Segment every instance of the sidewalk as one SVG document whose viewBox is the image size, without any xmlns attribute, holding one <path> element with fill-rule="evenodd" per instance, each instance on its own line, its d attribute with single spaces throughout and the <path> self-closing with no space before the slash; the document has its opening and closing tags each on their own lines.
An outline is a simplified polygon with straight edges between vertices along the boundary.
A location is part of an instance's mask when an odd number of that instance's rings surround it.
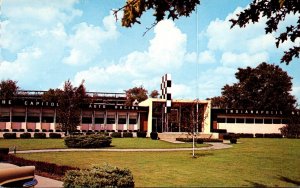
<svg viewBox="0 0 300 188">
<path fill-rule="evenodd" d="M 34 187 L 38 188 L 41 187 L 39 188 L 52 187 L 63 187 L 63 182 L 48 178 L 36 175 L 35 176 L 35 177 L 38 182 L 38 184 Z M 13 164 L 0 162 L 0 169 L 11 168 L 12 168 L 19 167 Z"/>
</svg>

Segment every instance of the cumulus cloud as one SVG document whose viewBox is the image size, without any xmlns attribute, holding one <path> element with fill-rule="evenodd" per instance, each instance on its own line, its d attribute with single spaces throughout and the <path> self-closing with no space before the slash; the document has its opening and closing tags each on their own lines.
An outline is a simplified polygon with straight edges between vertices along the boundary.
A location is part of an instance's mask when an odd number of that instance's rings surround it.
<svg viewBox="0 0 300 188">
<path fill-rule="evenodd" d="M 199 58 L 198 62 L 201 64 L 206 64 L 215 63 L 216 61 L 215 56 L 214 58 L 214 53 L 211 51 L 205 50 L 207 51 L 200 52 L 199 54 Z"/>
<path fill-rule="evenodd" d="M 152 78 L 160 77 L 163 73 L 178 69 L 182 66 L 186 59 L 186 35 L 179 30 L 171 20 L 160 21 L 154 29 L 155 36 L 149 41 L 149 46 L 147 51 L 134 51 L 123 57 L 117 63 L 111 64 L 105 67 L 96 66 L 83 71 L 81 71 L 76 74 L 74 79 L 75 83 L 79 83 L 83 79 L 85 80 L 88 87 L 91 88 L 100 88 L 104 86 L 108 87 L 108 80 L 110 84 L 114 84 L 115 89 L 117 86 L 124 88 L 132 87 L 132 85 L 136 85 L 153 86 L 155 82 Z"/>
</svg>

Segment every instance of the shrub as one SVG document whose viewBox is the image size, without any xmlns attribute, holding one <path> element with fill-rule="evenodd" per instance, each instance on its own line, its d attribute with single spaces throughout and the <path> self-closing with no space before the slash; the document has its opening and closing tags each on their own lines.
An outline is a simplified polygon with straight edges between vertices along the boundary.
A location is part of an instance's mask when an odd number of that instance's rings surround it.
<svg viewBox="0 0 300 188">
<path fill-rule="evenodd" d="M 28 133 L 24 133 L 20 134 L 20 138 L 25 139 L 31 138 L 31 134 L 27 132 Z"/>
<path fill-rule="evenodd" d="M 158 133 L 156 132 L 152 132 L 151 131 L 150 136 L 152 140 L 157 140 L 158 138 Z"/>
<path fill-rule="evenodd" d="M 49 137 L 52 138 L 61 138 L 61 134 L 59 133 L 51 133 L 53 132 L 49 133 Z"/>
<path fill-rule="evenodd" d="M 215 129 L 211 132 L 223 133 L 227 133 L 227 130 L 225 129 Z"/>
<path fill-rule="evenodd" d="M 58 129 L 56 129 L 55 132 L 62 132 L 62 130 Z"/>
<path fill-rule="evenodd" d="M 94 134 L 92 135 L 85 135 L 73 136 L 69 136 L 64 138 L 65 145 L 70 148 L 94 148 L 109 147 L 111 143 L 111 137 L 106 136 L 102 135 Z"/>
<path fill-rule="evenodd" d="M 237 143 L 237 139 L 235 138 L 231 138 L 230 141 L 231 144 L 236 144 Z"/>
<path fill-rule="evenodd" d="M 46 138 L 46 134 L 44 133 L 34 133 L 34 138 L 41 139 L 45 139 Z"/>
<path fill-rule="evenodd" d="M 206 142 L 223 142 L 223 140 L 221 139 L 208 138 L 204 138 L 203 141 Z"/>
<path fill-rule="evenodd" d="M 264 134 L 264 138 L 281 138 L 284 137 L 280 134 L 276 133 L 272 133 L 270 134 Z"/>
<path fill-rule="evenodd" d="M 0 148 L 0 155 L 8 155 L 9 151 L 9 148 Z"/>
<path fill-rule="evenodd" d="M 123 135 L 124 138 L 132 138 L 133 137 L 133 133 L 129 132 L 124 132 Z"/>
<path fill-rule="evenodd" d="M 255 136 L 255 138 L 264 138 L 264 134 L 260 133 L 256 133 Z"/>
<path fill-rule="evenodd" d="M 204 142 L 204 140 L 202 139 L 197 139 L 197 144 L 203 144 Z"/>
<path fill-rule="evenodd" d="M 240 133 L 237 135 L 241 138 L 254 138 L 254 135 L 250 133 Z"/>
<path fill-rule="evenodd" d="M 63 179 L 64 184 L 62 185 L 65 187 L 134 187 L 134 181 L 133 176 L 130 170 L 126 169 L 121 169 L 117 167 L 113 167 L 108 165 L 106 165 L 102 167 L 98 166 L 93 166 L 91 169 L 75 170 L 68 171 L 65 175 Z"/>
<path fill-rule="evenodd" d="M 99 132 L 96 134 L 102 135 L 109 136 L 109 133 L 107 132 Z"/>
<path fill-rule="evenodd" d="M 16 133 L 4 133 L 3 136 L 4 139 L 16 139 Z"/>
<path fill-rule="evenodd" d="M 185 142 L 191 142 L 194 140 L 191 138 L 176 138 L 176 141 Z"/>
<path fill-rule="evenodd" d="M 137 137 L 142 138 L 146 138 L 147 134 L 147 132 L 143 132 L 139 131 L 138 133 L 137 131 Z"/>
<path fill-rule="evenodd" d="M 112 134 L 111 132 L 111 137 L 116 138 L 121 138 L 121 132 L 113 132 Z"/>
</svg>

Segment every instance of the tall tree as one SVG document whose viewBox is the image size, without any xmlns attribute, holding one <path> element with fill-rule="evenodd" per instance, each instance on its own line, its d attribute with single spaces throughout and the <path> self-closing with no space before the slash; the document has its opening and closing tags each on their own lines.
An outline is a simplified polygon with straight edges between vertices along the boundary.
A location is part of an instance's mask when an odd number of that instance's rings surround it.
<svg viewBox="0 0 300 188">
<path fill-rule="evenodd" d="M 159 92 L 157 90 L 153 90 L 150 94 L 149 97 L 154 98 L 158 98 L 159 96 Z"/>
<path fill-rule="evenodd" d="M 19 88 L 17 85 L 17 81 L 14 81 L 9 79 L 7 80 L 2 80 L 0 84 L 0 97 L 6 99 L 10 99 L 14 97 L 16 95 Z"/>
<path fill-rule="evenodd" d="M 136 99 L 139 102 L 146 100 L 148 97 L 147 95 L 148 91 L 142 86 L 138 87 L 136 87 L 126 90 L 125 91 L 127 100 L 126 101 L 126 105 L 129 106 L 133 105 L 133 103 Z"/>
<path fill-rule="evenodd" d="M 84 82 L 83 82 L 78 86 L 80 87 L 73 87 L 72 83 L 68 80 L 64 84 L 63 90 L 57 89 L 51 89 L 42 96 L 43 100 L 57 101 L 60 104 L 57 108 L 57 119 L 66 135 L 71 133 L 75 131 L 80 124 L 81 121 L 80 116 L 82 104 L 84 104 L 86 100 L 87 96 L 86 94 L 86 90 L 84 86 Z"/>
<path fill-rule="evenodd" d="M 122 19 L 122 26 L 129 27 L 136 23 L 140 23 L 139 19 L 142 15 L 144 13 L 151 9 L 155 10 L 154 11 L 153 15 L 156 19 L 151 28 L 147 28 L 147 31 L 156 25 L 160 21 L 164 19 L 178 19 L 183 16 L 188 16 L 195 10 L 197 5 L 200 4 L 200 0 L 127 0 L 125 5 L 119 9 L 115 11 L 115 17 L 120 10 L 124 10 L 124 15 Z M 237 15 L 238 19 L 231 19 L 232 27 L 237 25 L 241 27 L 247 26 L 250 22 L 255 23 L 259 21 L 263 17 L 267 18 L 267 25 L 265 29 L 266 33 L 272 33 L 277 31 L 279 22 L 283 22 L 288 14 L 294 14 L 296 15 L 300 13 L 300 0 L 253 0 L 250 6 Z M 278 47 L 283 42 L 288 40 L 292 41 L 295 45 L 287 51 L 284 52 L 284 56 L 281 58 L 281 62 L 290 63 L 294 57 L 299 58 L 300 46 L 298 40 L 300 37 L 300 17 L 295 24 L 287 27 L 285 32 L 282 32 L 276 39 L 276 46 Z"/>
<path fill-rule="evenodd" d="M 235 75 L 238 81 L 232 85 L 225 85 L 222 89 L 223 107 L 230 108 L 258 109 L 261 110 L 275 110 L 290 111 L 294 109 L 296 104 L 295 96 L 291 95 L 292 87 L 292 78 L 284 71 L 278 66 L 272 65 L 266 63 L 262 63 L 255 68 L 248 67 L 244 69 L 239 68 L 237 73 Z"/>
</svg>

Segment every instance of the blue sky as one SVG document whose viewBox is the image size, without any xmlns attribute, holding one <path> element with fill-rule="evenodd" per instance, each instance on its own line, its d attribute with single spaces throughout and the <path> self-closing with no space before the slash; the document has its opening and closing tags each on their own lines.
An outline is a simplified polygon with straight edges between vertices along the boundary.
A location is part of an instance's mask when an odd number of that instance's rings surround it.
<svg viewBox="0 0 300 188">
<path fill-rule="evenodd" d="M 237 28 L 231 29 L 229 20 L 240 10 L 246 7 L 252 1 L 248 0 L 201 0 L 201 5 L 198 6 L 198 15 L 195 13 L 189 17 L 175 21 L 165 20 L 161 22 L 143 37 L 143 33 L 155 21 L 151 11 L 145 14 L 141 19 L 142 24 L 135 25 L 131 28 L 125 28 L 121 27 L 120 21 L 116 21 L 110 10 L 122 7 L 126 0 L 2 0 L 1 13 L 1 26 L 0 79 L 10 79 L 17 80 L 20 87 L 27 90 L 46 90 L 53 88 L 61 87 L 65 81 L 70 79 L 76 87 L 84 78 L 87 91 L 122 92 L 126 89 L 142 85 L 150 92 L 155 89 L 159 90 L 161 76 L 166 73 L 171 73 L 173 82 L 173 97 L 178 98 L 198 98 L 203 99 L 220 95 L 223 85 L 236 82 L 234 74 L 239 67 L 255 66 L 264 61 L 278 65 L 293 78 L 293 94 L 300 100 L 300 88 L 299 59 L 295 59 L 289 66 L 279 63 L 284 50 L 288 49 L 293 44 L 286 42 L 277 50 L 274 41 L 275 34 L 265 35 L 264 29 L 265 23 L 252 24 L 243 29 Z M 280 25 L 279 31 L 285 28 L 287 24 L 295 23 L 299 15 L 289 15 L 284 23 Z M 121 13 L 118 17 L 122 17 Z"/>
</svg>

